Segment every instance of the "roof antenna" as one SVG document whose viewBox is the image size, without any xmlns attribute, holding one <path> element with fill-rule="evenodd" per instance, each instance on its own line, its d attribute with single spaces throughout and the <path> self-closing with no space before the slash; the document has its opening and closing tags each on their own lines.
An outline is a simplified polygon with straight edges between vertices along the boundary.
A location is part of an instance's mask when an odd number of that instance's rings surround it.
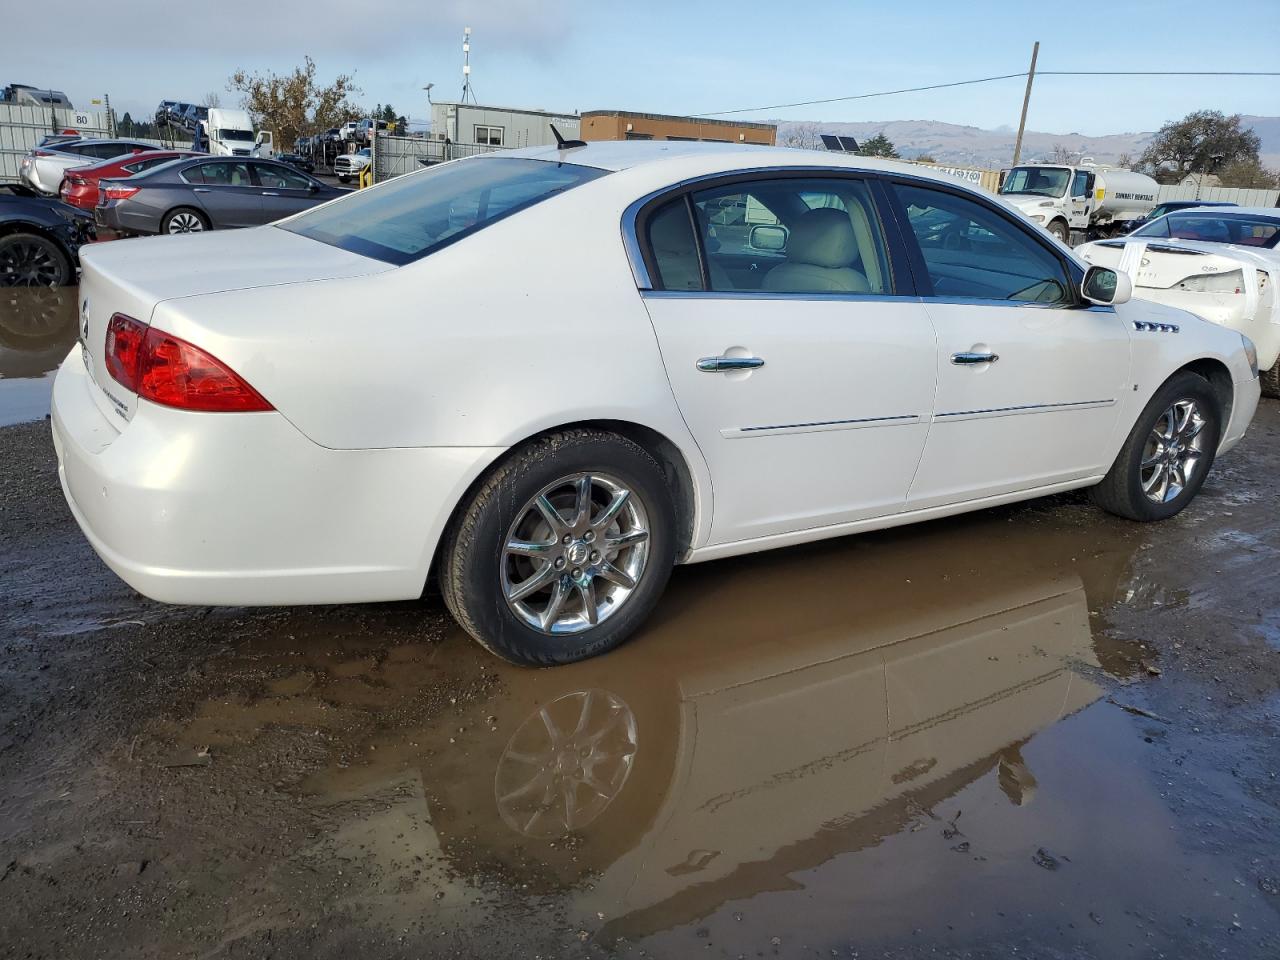
<svg viewBox="0 0 1280 960">
<path fill-rule="evenodd" d="M 558 130 L 554 124 L 548 124 L 557 142 L 557 150 L 565 150 L 579 148 L 588 146 L 586 142 L 578 139 L 566 140 Z"/>
</svg>

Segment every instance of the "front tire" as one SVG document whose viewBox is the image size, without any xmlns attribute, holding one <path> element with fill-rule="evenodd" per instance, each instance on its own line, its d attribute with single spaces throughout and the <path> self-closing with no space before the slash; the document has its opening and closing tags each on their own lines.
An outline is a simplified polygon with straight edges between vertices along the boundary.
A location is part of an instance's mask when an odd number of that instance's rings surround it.
<svg viewBox="0 0 1280 960">
<path fill-rule="evenodd" d="M 1221 405 L 1211 385 L 1203 378 L 1186 370 L 1172 376 L 1145 407 L 1105 479 L 1090 491 L 1094 501 L 1108 512 L 1139 522 L 1165 520 L 1179 513 L 1198 493 L 1214 460 L 1222 429 Z"/>
<path fill-rule="evenodd" d="M 1280 358 L 1270 368 L 1260 372 L 1260 383 L 1262 395 L 1274 399 L 1280 398 Z"/>
<path fill-rule="evenodd" d="M 1063 244 L 1068 244 L 1068 229 L 1066 223 L 1061 220 L 1054 220 L 1047 227 L 1048 232 Z"/>
<path fill-rule="evenodd" d="M 642 447 L 616 434 L 577 428 L 540 438 L 520 449 L 489 476 L 455 516 L 443 544 L 439 578 L 445 603 L 464 630 L 493 653 L 513 663 L 534 666 L 565 664 L 600 654 L 617 647 L 645 620 L 666 586 L 675 558 L 675 507 L 661 467 Z"/>
<path fill-rule="evenodd" d="M 46 287 L 63 286 L 74 281 L 74 271 L 71 263 L 59 246 L 49 238 L 33 233 L 12 233 L 0 238 L 0 286 Z"/>
<path fill-rule="evenodd" d="M 179 234 L 203 232 L 210 229 L 208 217 L 193 208 L 181 207 L 167 213 L 162 222 L 161 227 L 163 234 Z"/>
</svg>

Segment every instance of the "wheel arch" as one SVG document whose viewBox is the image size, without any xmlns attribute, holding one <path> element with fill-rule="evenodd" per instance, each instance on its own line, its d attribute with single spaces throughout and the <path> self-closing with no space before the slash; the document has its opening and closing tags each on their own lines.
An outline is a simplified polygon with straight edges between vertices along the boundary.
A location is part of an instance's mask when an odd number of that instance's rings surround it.
<svg viewBox="0 0 1280 960">
<path fill-rule="evenodd" d="M 41 224 L 28 220 L 12 220 L 0 222 L 0 239 L 19 234 L 32 234 L 50 242 L 57 248 L 60 254 L 65 260 L 70 272 L 70 282 L 74 284 L 78 262 L 76 254 L 70 250 L 65 242 L 57 235 L 55 231 Z"/>
<path fill-rule="evenodd" d="M 699 525 L 701 504 L 709 501 L 709 495 L 701 499 L 694 467 L 685 451 L 665 434 L 653 428 L 634 421 L 610 419 L 587 419 L 562 423 L 533 432 L 514 442 L 475 477 L 454 503 L 443 529 L 448 530 L 479 487 L 498 469 L 526 445 L 549 435 L 573 429 L 589 429 L 617 434 L 639 445 L 657 461 L 663 472 L 676 509 L 677 549 L 677 563 L 693 548 Z M 443 534 L 435 545 L 428 573 L 428 579 L 438 570 L 441 550 L 447 538 Z"/>
<path fill-rule="evenodd" d="M 1165 381 L 1184 371 L 1195 373 L 1209 382 L 1221 404 L 1222 420 L 1221 428 L 1224 438 L 1231 417 L 1234 402 L 1235 388 L 1229 368 L 1219 359 L 1204 357 L 1185 364 L 1173 372 Z"/>
</svg>

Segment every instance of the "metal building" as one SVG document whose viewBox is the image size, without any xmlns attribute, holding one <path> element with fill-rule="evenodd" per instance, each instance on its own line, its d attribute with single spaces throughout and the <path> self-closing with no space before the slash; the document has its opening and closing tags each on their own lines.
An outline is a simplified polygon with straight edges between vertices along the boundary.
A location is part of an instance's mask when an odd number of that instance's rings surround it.
<svg viewBox="0 0 1280 960">
<path fill-rule="evenodd" d="M 549 127 L 552 123 L 566 139 L 578 139 L 580 125 L 578 116 L 574 113 L 491 106 L 457 102 L 434 102 L 432 106 L 430 139 L 440 141 L 447 139 L 454 144 L 501 148 L 553 145 L 556 141 Z"/>
</svg>

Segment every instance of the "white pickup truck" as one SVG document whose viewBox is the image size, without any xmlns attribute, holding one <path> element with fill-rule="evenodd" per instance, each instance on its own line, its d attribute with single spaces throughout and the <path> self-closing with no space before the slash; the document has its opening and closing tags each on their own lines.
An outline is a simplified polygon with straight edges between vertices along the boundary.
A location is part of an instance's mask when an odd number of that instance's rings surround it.
<svg viewBox="0 0 1280 960">
<path fill-rule="evenodd" d="M 1005 200 L 1063 242 L 1074 246 L 1087 241 L 1106 238 L 1129 232 L 1132 222 L 1148 215 L 1157 204 L 1158 184 L 1150 177 L 1127 170 L 1088 163 L 1077 166 L 1050 164 L 1030 164 L 1017 166 L 1007 171 L 999 193 Z"/>
</svg>

